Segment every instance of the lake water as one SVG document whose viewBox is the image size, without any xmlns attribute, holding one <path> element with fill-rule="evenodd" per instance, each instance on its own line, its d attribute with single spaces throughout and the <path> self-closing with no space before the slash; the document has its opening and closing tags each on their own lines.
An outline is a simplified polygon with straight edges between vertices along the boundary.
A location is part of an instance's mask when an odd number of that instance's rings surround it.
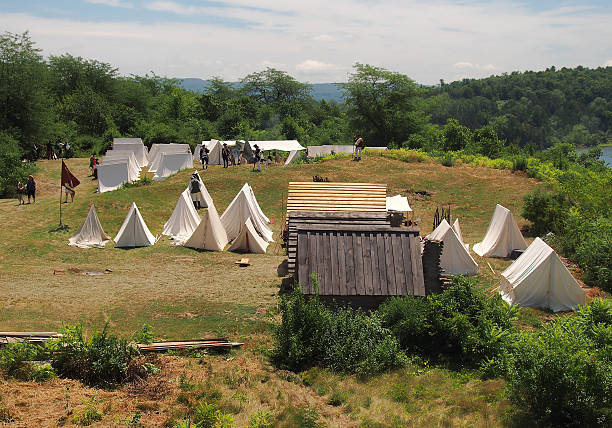
<svg viewBox="0 0 612 428">
<path fill-rule="evenodd" d="M 603 152 L 601 159 L 603 159 L 607 164 L 608 165 L 612 167 L 612 146 L 603 146 L 605 147 L 601 147 L 601 148 Z M 577 150 L 579 154 L 580 153 L 588 151 L 588 149 L 581 148 Z"/>
</svg>

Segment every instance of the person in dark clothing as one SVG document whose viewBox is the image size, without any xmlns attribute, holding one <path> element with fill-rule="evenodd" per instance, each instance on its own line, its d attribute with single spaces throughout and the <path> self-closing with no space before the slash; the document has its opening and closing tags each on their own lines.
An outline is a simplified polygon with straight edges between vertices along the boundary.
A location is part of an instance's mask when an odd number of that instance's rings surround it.
<svg viewBox="0 0 612 428">
<path fill-rule="evenodd" d="M 201 201 L 201 197 L 200 188 L 201 184 L 198 178 L 198 175 L 194 173 L 191 177 L 190 187 L 190 191 L 193 203 L 196 209 L 200 209 L 202 206 Z"/>
<path fill-rule="evenodd" d="M 30 201 L 32 197 L 34 204 L 35 202 L 36 183 L 32 175 L 29 175 L 28 180 L 26 184 L 26 191 L 28 198 L 28 204 L 30 204 Z"/>
<path fill-rule="evenodd" d="M 253 170 L 255 170 L 255 164 L 257 167 L 257 171 L 261 173 L 261 162 L 262 152 L 260 148 L 259 148 L 257 144 L 255 144 L 254 147 L 255 149 L 253 153 L 254 153 L 254 163 Z"/>
<path fill-rule="evenodd" d="M 209 150 L 208 148 L 203 146 L 201 149 L 200 154 L 202 165 L 204 169 L 207 169 L 209 160 Z"/>
<path fill-rule="evenodd" d="M 223 167 L 226 168 L 228 167 L 229 154 L 229 150 L 226 143 L 224 143 L 222 149 L 222 155 L 223 163 Z"/>
</svg>

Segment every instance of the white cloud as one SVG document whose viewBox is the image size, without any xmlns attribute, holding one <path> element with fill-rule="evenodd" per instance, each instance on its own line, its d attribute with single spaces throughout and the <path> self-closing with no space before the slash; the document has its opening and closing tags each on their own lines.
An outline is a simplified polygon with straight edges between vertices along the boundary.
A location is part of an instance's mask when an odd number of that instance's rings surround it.
<svg viewBox="0 0 612 428">
<path fill-rule="evenodd" d="M 132 3 L 123 1 L 124 0 L 85 0 L 86 3 L 95 4 L 101 4 L 110 6 L 114 7 L 133 8 L 134 6 Z"/>
<path fill-rule="evenodd" d="M 336 65 L 327 63 L 320 61 L 308 59 L 295 66 L 296 70 L 307 73 L 320 72 L 339 68 Z"/>
<path fill-rule="evenodd" d="M 145 73 L 149 71 L 179 77 L 207 77 L 218 75 L 228 80 L 234 80 L 265 67 L 264 61 L 270 64 L 296 64 L 294 68 L 279 66 L 299 79 L 315 81 L 345 81 L 348 66 L 356 62 L 367 63 L 403 73 L 420 83 L 436 83 L 440 78 L 450 81 L 466 77 L 482 77 L 495 72 L 544 69 L 550 65 L 572 67 L 578 65 L 596 67 L 610 60 L 608 46 L 600 40 L 612 40 L 612 13 L 599 10 L 582 10 L 578 13 L 565 9 L 542 13 L 534 12 L 515 0 L 498 0 L 494 3 L 475 0 L 452 2 L 445 0 L 379 0 L 376 5 L 358 0 L 312 0 L 305 2 L 294 0 L 221 0 L 209 7 L 202 3 L 183 4 L 178 1 L 140 1 L 142 7 L 159 12 L 159 18 L 149 21 L 124 22 L 109 19 L 104 22 L 85 22 L 69 19 L 35 17 L 27 14 L 0 13 L 0 29 L 19 33 L 27 30 L 45 55 L 67 53 L 109 62 L 123 73 Z M 223 18 L 216 20 L 203 19 L 199 22 L 185 22 L 185 17 L 205 15 Z M 89 0 L 117 6 L 129 4 L 119 0 Z M 236 26 L 235 21 L 248 23 Z"/>
</svg>

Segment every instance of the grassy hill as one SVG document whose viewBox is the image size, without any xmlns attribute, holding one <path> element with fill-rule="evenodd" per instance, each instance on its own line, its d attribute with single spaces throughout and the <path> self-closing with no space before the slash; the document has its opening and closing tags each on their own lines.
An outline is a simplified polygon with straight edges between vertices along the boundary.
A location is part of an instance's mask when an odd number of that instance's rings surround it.
<svg viewBox="0 0 612 428">
<path fill-rule="evenodd" d="M 465 241 L 471 244 L 481 240 L 497 202 L 512 210 L 520 225 L 525 222 L 519 216 L 523 195 L 538 187 L 538 181 L 504 170 L 464 167 L 447 168 L 435 163 L 405 163 L 370 155 L 358 164 L 349 160 L 332 160 L 303 165 L 265 167 L 259 175 L 246 165 L 227 169 L 213 165 L 201 175 L 221 214 L 245 181 L 250 183 L 262 208 L 271 219 L 276 241 L 265 255 L 249 255 L 251 267 L 241 269 L 233 263 L 242 256 L 235 253 L 201 252 L 173 245 L 165 238 L 153 247 L 134 249 L 80 249 L 67 246 L 67 241 L 84 220 L 91 203 L 95 203 L 104 231 L 114 238 L 133 200 L 153 234 L 160 234 L 191 174 L 185 170 L 161 183 L 100 194 L 94 193 L 97 183 L 89 178 L 88 159 L 68 159 L 67 165 L 81 180 L 74 203 L 63 204 L 64 220 L 70 229 L 57 232 L 60 161 L 40 161 L 36 178 L 40 192 L 35 204 L 18 206 L 15 200 L 0 200 L 0 218 L 5 229 L 0 244 L 0 294 L 3 298 L 0 331 L 51 331 L 59 329 L 63 322 L 83 322 L 87 329 L 99 328 L 109 319 L 112 330 L 128 336 L 145 322 L 152 325 L 157 338 L 179 339 L 221 334 L 246 344 L 242 349 L 227 355 L 202 355 L 190 358 L 161 355 L 155 362 L 163 371 L 137 386 L 127 385 L 116 390 L 105 391 L 88 388 L 75 381 L 60 379 L 40 384 L 0 379 L 0 409 L 7 408 L 17 422 L 30 426 L 51 425 L 71 411 L 78 412 L 84 408 L 82 401 L 97 397 L 94 405 L 104 412 L 102 425 L 126 424 L 139 412 L 143 426 L 158 426 L 185 415 L 196 398 L 216 394 L 221 409 L 234 415 L 236 426 L 245 426 L 255 411 L 270 411 L 279 426 L 295 426 L 295 421 L 312 415 L 330 426 L 420 426 L 424 425 L 501 426 L 506 405 L 501 380 L 483 381 L 443 369 L 412 365 L 397 371 L 369 379 L 334 375 L 324 370 L 312 369 L 300 375 L 273 369 L 266 355 L 271 346 L 273 326 L 278 322 L 277 297 L 285 255 L 279 244 L 288 181 L 311 181 L 314 174 L 336 181 L 387 183 L 389 195 L 407 194 L 416 217 L 422 219 L 421 235 L 429 234 L 435 207 L 450 204 L 454 215 L 459 217 Z M 493 274 L 483 259 L 473 255 L 480 266 L 482 288 L 489 288 L 509 261 L 487 259 L 497 274 Z M 88 276 L 69 271 L 70 267 L 83 271 L 113 271 L 104 275 Z M 535 311 L 522 310 L 525 323 L 538 315 Z M 432 195 L 427 198 L 413 192 L 424 189 Z"/>
</svg>

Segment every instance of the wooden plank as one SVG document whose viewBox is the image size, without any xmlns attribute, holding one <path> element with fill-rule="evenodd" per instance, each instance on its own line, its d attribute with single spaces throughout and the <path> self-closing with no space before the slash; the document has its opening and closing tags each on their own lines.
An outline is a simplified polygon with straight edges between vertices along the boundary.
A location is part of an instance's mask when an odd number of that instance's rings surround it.
<svg viewBox="0 0 612 428">
<path fill-rule="evenodd" d="M 372 248 L 371 239 L 371 233 L 365 232 L 361 234 L 362 244 L 362 256 L 363 260 L 364 282 L 364 295 L 373 295 L 373 274 L 372 269 L 371 246 Z"/>
<path fill-rule="evenodd" d="M 387 295 L 396 295 L 396 291 L 395 276 L 392 263 L 393 263 L 393 255 L 391 237 L 389 233 L 384 234 L 385 254 L 385 264 L 387 276 Z"/>
<path fill-rule="evenodd" d="M 347 270 L 345 254 L 345 241 L 343 232 L 336 232 L 337 239 L 338 253 L 338 283 L 336 289 L 338 293 L 337 295 L 341 295 L 341 292 L 346 289 L 347 277 L 346 269 Z"/>
<path fill-rule="evenodd" d="M 322 276 L 324 277 L 325 287 L 321 287 L 321 291 L 325 290 L 325 294 L 333 294 L 333 284 L 331 278 L 331 269 L 333 269 L 331 262 L 331 249 L 330 247 L 331 231 L 324 231 L 321 235 L 322 245 L 323 243 L 323 248 L 321 252 L 321 256 L 323 257 L 323 272 Z"/>
<path fill-rule="evenodd" d="M 358 231 L 361 232 L 390 232 L 414 235 L 414 236 L 418 236 L 420 230 L 413 228 L 405 228 L 377 225 L 355 225 L 355 226 L 348 224 L 335 224 L 310 225 L 304 225 L 300 227 L 300 230 L 314 230 L 312 231 L 329 230 Z"/>
<path fill-rule="evenodd" d="M 340 267 L 338 264 L 338 233 L 332 230 L 330 233 L 330 276 L 332 295 L 338 295 L 339 291 L 339 271 Z"/>
<path fill-rule="evenodd" d="M 316 266 L 312 272 L 316 272 L 319 288 L 319 294 L 323 290 L 325 285 L 324 283 L 323 270 L 324 258 L 322 252 L 323 247 L 322 238 L 322 233 L 312 233 L 315 238 L 316 246 L 315 245 L 316 251 L 315 249 L 316 259 Z M 314 289 L 313 292 L 317 292 Z"/>
<path fill-rule="evenodd" d="M 414 295 L 423 296 L 425 295 L 425 289 L 423 273 L 422 259 L 420 253 L 420 243 L 418 237 L 410 237 L 409 240 L 410 240 L 411 252 L 413 252 L 412 263 L 413 278 L 414 288 Z"/>
<path fill-rule="evenodd" d="M 410 246 L 410 241 L 411 237 L 403 235 L 401 238 L 403 254 L 403 258 L 402 262 L 404 267 L 404 274 L 406 287 L 405 291 L 407 295 L 414 295 L 414 282 L 412 266 L 412 260 L 413 254 L 412 250 Z M 420 257 L 420 252 L 417 256 Z"/>
<path fill-rule="evenodd" d="M 350 233 L 343 233 L 344 241 L 345 254 L 346 268 L 346 282 L 340 285 L 344 288 L 341 291 L 343 295 L 356 295 L 355 271 L 355 267 L 353 249 L 353 235 Z"/>
<path fill-rule="evenodd" d="M 306 282 L 308 285 L 307 290 L 307 294 L 314 294 L 314 285 L 311 278 L 311 274 L 316 271 L 317 267 L 317 255 L 316 240 L 317 236 L 313 231 L 308 234 L 309 265 L 308 263 L 307 278 Z"/>
<path fill-rule="evenodd" d="M 376 234 L 376 245 L 378 272 L 379 278 L 378 289 L 376 294 L 381 295 L 388 295 L 387 278 L 386 272 L 385 255 L 384 236 L 381 234 Z"/>
<path fill-rule="evenodd" d="M 308 264 L 308 242 L 307 233 L 306 232 L 298 234 L 298 247 L 301 251 L 297 252 L 297 276 L 298 280 L 302 285 L 306 284 L 307 280 Z"/>
<path fill-rule="evenodd" d="M 391 238 L 393 249 L 393 266 L 395 275 L 396 291 L 396 295 L 405 295 L 406 293 L 407 282 L 405 277 L 404 270 L 403 266 L 404 262 L 403 252 L 401 242 L 401 236 L 395 233 L 391 233 Z"/>
<path fill-rule="evenodd" d="M 386 214 L 376 213 L 359 212 L 353 213 L 344 213 L 340 212 L 331 216 L 336 218 L 359 219 L 357 218 L 379 218 L 386 219 Z M 329 213 L 313 211 L 307 212 L 294 211 L 288 214 L 291 219 L 298 219 L 302 218 L 309 219 L 314 219 L 319 218 L 328 219 L 331 215 Z"/>
<path fill-rule="evenodd" d="M 361 233 L 354 233 L 353 236 L 354 256 L 355 264 L 355 272 L 356 294 L 359 295 L 365 295 L 364 264 L 362 246 L 362 237 Z"/>
</svg>

